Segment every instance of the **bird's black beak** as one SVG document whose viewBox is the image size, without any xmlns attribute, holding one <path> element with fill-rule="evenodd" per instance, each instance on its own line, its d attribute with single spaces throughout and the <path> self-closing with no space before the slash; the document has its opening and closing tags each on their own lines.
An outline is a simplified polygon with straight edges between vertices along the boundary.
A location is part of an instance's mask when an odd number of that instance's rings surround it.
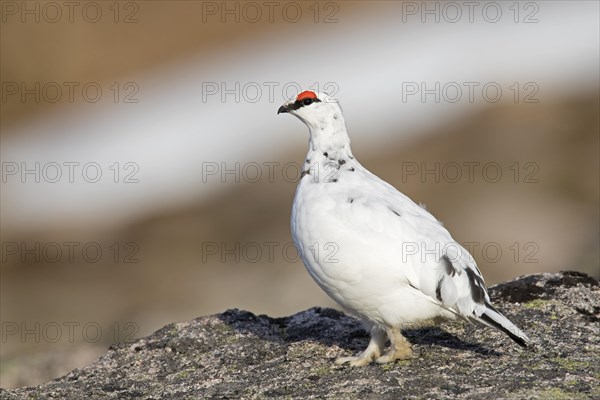
<svg viewBox="0 0 600 400">
<path fill-rule="evenodd" d="M 287 105 L 282 105 L 278 110 L 277 114 L 284 113 L 288 113 L 289 111 L 289 109 Z"/>
</svg>

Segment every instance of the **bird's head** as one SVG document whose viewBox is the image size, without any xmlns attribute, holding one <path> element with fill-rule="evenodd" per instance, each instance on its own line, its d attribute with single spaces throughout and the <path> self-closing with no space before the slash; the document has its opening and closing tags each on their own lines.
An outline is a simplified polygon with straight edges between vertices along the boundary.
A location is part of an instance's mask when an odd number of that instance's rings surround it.
<svg viewBox="0 0 600 400">
<path fill-rule="evenodd" d="M 323 152 L 346 147 L 349 153 L 349 141 L 341 108 L 336 100 L 332 98 L 327 94 L 310 91 L 303 91 L 294 98 L 281 106 L 278 110 L 278 114 L 283 113 L 288 113 L 294 115 L 307 125 L 310 131 L 310 143 L 313 150 L 321 149 Z"/>
<path fill-rule="evenodd" d="M 283 113 L 289 113 L 295 116 L 308 125 L 311 130 L 317 128 L 329 125 L 335 125 L 332 121 L 343 121 L 342 111 L 336 99 L 332 99 L 328 94 L 310 91 L 303 91 L 294 98 L 281 106 L 278 110 L 278 114 Z"/>
</svg>

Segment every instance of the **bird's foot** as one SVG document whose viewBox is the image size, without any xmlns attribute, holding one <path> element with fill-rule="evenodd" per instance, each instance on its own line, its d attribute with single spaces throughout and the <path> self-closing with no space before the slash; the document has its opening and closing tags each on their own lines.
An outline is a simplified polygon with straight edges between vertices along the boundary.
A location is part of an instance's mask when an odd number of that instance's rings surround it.
<svg viewBox="0 0 600 400">
<path fill-rule="evenodd" d="M 391 348 L 383 355 L 374 361 L 379 364 L 384 364 L 393 362 L 396 360 L 404 360 L 412 358 L 412 351 L 410 343 L 405 339 L 402 335 L 399 330 L 395 330 L 390 332 L 391 344 Z"/>
<path fill-rule="evenodd" d="M 364 366 L 369 364 L 375 359 L 380 358 L 380 353 L 377 351 L 368 351 L 368 349 L 355 356 L 340 357 L 335 360 L 335 364 L 341 365 L 347 363 L 352 366 Z"/>
<path fill-rule="evenodd" d="M 356 356 L 344 357 L 340 357 L 336 359 L 335 363 L 339 365 L 347 363 L 352 366 L 364 366 L 370 364 L 375 359 L 380 358 L 384 348 L 387 336 L 385 332 L 382 330 L 372 326 L 371 329 L 371 339 L 366 349 Z"/>
<path fill-rule="evenodd" d="M 408 348 L 404 349 L 400 351 L 392 349 L 388 350 L 383 356 L 376 358 L 375 362 L 379 364 L 384 364 L 393 362 L 396 360 L 404 360 L 412 358 L 412 351 L 409 346 Z"/>
</svg>

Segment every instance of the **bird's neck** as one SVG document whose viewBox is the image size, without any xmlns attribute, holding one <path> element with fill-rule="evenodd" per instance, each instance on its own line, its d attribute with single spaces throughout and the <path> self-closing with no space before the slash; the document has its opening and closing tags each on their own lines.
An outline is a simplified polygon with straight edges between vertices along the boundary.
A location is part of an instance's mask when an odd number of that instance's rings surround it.
<svg viewBox="0 0 600 400">
<path fill-rule="evenodd" d="M 303 174 L 310 174 L 312 182 L 337 182 L 337 175 L 341 168 L 345 169 L 354 167 L 358 164 L 352 154 L 349 138 L 347 134 L 345 125 L 343 119 L 338 123 L 325 126 L 309 127 L 310 131 L 310 136 L 309 147 L 303 170 Z"/>
<path fill-rule="evenodd" d="M 309 154 L 314 153 L 321 154 L 325 153 L 332 154 L 338 154 L 342 156 L 348 157 L 352 155 L 350 147 L 350 140 L 347 133 L 345 122 L 340 112 L 331 118 L 325 118 L 314 123 L 307 124 L 310 130 L 309 149 Z"/>
<path fill-rule="evenodd" d="M 345 163 L 354 161 L 354 156 L 353 156 L 349 146 L 338 148 L 331 148 L 327 151 L 323 151 L 319 149 L 314 150 L 310 147 L 308 153 L 307 152 L 306 162 L 308 166 L 313 166 L 316 164 L 320 164 L 322 166 L 333 162 L 334 164 L 338 165 L 342 165 Z"/>
</svg>

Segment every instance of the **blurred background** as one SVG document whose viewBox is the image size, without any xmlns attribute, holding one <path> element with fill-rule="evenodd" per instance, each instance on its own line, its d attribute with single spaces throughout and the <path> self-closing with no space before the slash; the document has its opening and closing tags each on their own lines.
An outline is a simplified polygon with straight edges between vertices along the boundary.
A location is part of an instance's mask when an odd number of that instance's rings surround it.
<svg viewBox="0 0 600 400">
<path fill-rule="evenodd" d="M 1 1 L 1 51 L 1 315 L 0 387 L 38 384 L 90 363 L 112 344 L 147 335 L 166 324 L 235 308 L 282 317 L 316 305 L 336 307 L 309 277 L 295 251 L 289 231 L 290 208 L 308 140 L 307 127 L 288 115 L 275 115 L 278 107 L 302 89 L 325 91 L 341 101 L 356 157 L 369 169 L 430 210 L 474 256 L 489 285 L 530 273 L 571 269 L 599 277 L 599 2 L 242 2 L 158 1 L 49 3 Z"/>
</svg>

